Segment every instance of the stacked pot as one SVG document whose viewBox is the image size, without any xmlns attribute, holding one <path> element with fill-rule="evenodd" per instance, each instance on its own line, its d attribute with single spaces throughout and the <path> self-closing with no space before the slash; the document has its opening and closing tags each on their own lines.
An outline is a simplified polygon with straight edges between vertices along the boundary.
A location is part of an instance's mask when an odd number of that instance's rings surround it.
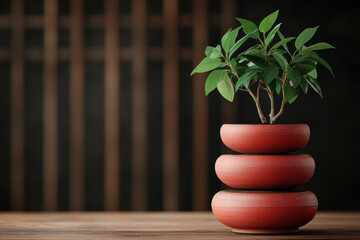
<svg viewBox="0 0 360 240">
<path fill-rule="evenodd" d="M 310 130 L 307 124 L 281 125 L 236 125 L 226 124 L 221 127 L 220 133 L 223 143 L 232 150 L 245 154 L 229 155 L 223 155 L 218 158 L 215 165 L 216 174 L 223 183 L 236 190 L 227 190 L 218 192 L 212 199 L 212 210 L 217 219 L 224 224 L 231 227 L 233 232 L 246 233 L 285 233 L 298 231 L 299 227 L 307 223 L 315 216 L 318 206 L 317 197 L 310 191 L 297 191 L 293 189 L 307 182 L 313 175 L 315 168 L 315 163 L 312 157 L 306 154 L 288 154 L 305 146 L 310 138 Z"/>
</svg>

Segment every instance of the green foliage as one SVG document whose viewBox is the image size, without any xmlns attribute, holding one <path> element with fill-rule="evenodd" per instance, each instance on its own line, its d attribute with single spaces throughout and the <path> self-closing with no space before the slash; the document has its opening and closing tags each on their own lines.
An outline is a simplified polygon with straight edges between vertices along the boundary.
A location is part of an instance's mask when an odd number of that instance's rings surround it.
<svg viewBox="0 0 360 240">
<path fill-rule="evenodd" d="M 270 30 L 273 25 L 275 22 L 277 18 L 279 10 L 277 10 L 266 17 L 262 20 L 259 26 L 259 31 L 265 34 L 268 30 Z"/>
<path fill-rule="evenodd" d="M 252 32 L 256 31 L 256 33 L 251 37 L 255 39 L 258 38 L 259 38 L 259 34 L 257 30 L 258 30 L 258 28 L 255 23 L 252 22 L 248 20 L 240 18 L 236 18 L 240 23 L 243 28 L 243 30 L 245 34 L 250 34 Z"/>
<path fill-rule="evenodd" d="M 308 28 L 303 31 L 296 39 L 295 44 L 296 49 L 298 50 L 313 37 L 316 32 L 318 28 L 319 27 L 315 27 L 313 28 Z"/>
<path fill-rule="evenodd" d="M 208 76 L 205 83 L 205 94 L 207 95 L 211 92 L 216 89 L 219 82 L 226 77 L 227 73 L 227 71 L 223 70 L 213 70 Z"/>
<path fill-rule="evenodd" d="M 278 68 L 273 66 L 273 67 L 266 69 L 263 74 L 264 80 L 265 83 L 269 85 L 274 79 L 278 76 L 279 70 Z"/>
<path fill-rule="evenodd" d="M 205 57 L 192 72 L 191 75 L 192 75 L 195 73 L 201 73 L 206 72 L 222 67 L 223 67 L 227 65 L 219 58 L 217 58 Z"/>
<path fill-rule="evenodd" d="M 233 101 L 234 95 L 234 89 L 232 85 L 232 83 L 228 75 L 224 75 L 226 76 L 217 84 L 217 88 L 220 94 L 227 100 L 231 102 Z"/>
<path fill-rule="evenodd" d="M 309 87 L 322 97 L 322 92 L 318 82 L 317 68 L 320 66 L 325 67 L 331 74 L 334 77 L 333 71 L 329 64 L 318 55 L 317 51 L 335 48 L 328 43 L 324 42 L 309 44 L 319 27 L 307 28 L 296 37 L 285 37 L 280 30 L 282 23 L 275 24 L 278 16 L 279 9 L 264 18 L 258 25 L 249 20 L 241 18 L 235 18 L 239 21 L 240 26 L 234 29 L 230 29 L 225 33 L 221 39 L 221 43 L 214 47 L 208 46 L 205 50 L 205 57 L 190 74 L 210 72 L 205 83 L 205 94 L 207 95 L 216 89 L 223 97 L 229 101 L 233 101 L 235 92 L 241 91 L 250 93 L 256 103 L 261 120 L 264 122 L 264 117 L 259 106 L 259 99 L 258 92 L 262 89 L 268 92 L 270 98 L 276 94 L 282 96 L 283 102 L 278 114 L 281 115 L 285 103 L 292 103 L 297 99 L 301 92 L 307 94 Z M 245 50 L 241 50 L 243 44 L 252 39 L 257 42 L 252 46 Z M 278 116 L 270 116 L 270 122 L 273 123 Z M 252 89 L 255 84 L 258 90 L 254 93 Z M 271 102 L 273 111 L 273 98 Z M 242 37 L 241 29 L 244 34 Z"/>
<path fill-rule="evenodd" d="M 239 27 L 235 29 L 235 30 L 227 32 L 223 37 L 221 40 L 221 43 L 224 50 L 226 54 L 227 56 L 228 54 L 230 49 L 234 46 L 235 42 L 235 40 L 241 27 Z"/>
</svg>

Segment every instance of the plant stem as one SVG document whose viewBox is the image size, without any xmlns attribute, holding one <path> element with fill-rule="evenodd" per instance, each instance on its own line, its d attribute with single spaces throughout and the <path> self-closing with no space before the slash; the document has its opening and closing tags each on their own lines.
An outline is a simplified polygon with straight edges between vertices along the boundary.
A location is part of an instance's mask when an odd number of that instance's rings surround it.
<svg viewBox="0 0 360 240">
<path fill-rule="evenodd" d="M 269 115 L 270 119 L 270 124 L 273 124 L 274 123 L 276 119 L 274 119 L 274 113 L 275 109 L 274 98 L 273 94 L 269 86 L 265 83 L 264 83 L 266 87 L 266 90 L 268 94 L 270 100 L 271 106 L 271 110 Z"/>
<path fill-rule="evenodd" d="M 245 90 L 250 94 L 250 95 L 253 99 L 256 105 L 256 108 L 258 112 L 261 122 L 262 123 L 267 123 L 266 117 L 264 115 L 261 109 L 260 104 L 255 95 L 250 89 L 250 85 L 248 89 Z M 235 76 L 239 81 L 240 77 L 239 76 L 231 65 L 228 59 L 225 59 L 226 64 L 229 66 L 230 70 Z M 240 87 L 239 89 L 241 89 Z"/>
<path fill-rule="evenodd" d="M 263 124 L 268 122 L 267 121 L 267 120 L 262 111 L 260 106 L 259 102 L 253 92 L 249 89 L 247 90 L 255 102 L 259 117 L 260 117 L 261 121 Z"/>
<path fill-rule="evenodd" d="M 281 116 L 284 110 L 286 102 L 285 99 L 285 92 L 284 88 L 286 80 L 287 79 L 286 76 L 287 73 L 285 71 L 284 76 L 282 84 L 282 101 L 280 109 L 278 113 L 273 117 L 272 122 L 274 123 L 277 119 L 280 115 Z"/>
<path fill-rule="evenodd" d="M 259 117 L 260 117 L 262 123 L 267 123 L 267 120 L 262 111 L 260 106 L 259 102 L 254 94 L 250 89 L 250 85 L 249 88 L 243 91 L 246 91 L 250 94 L 254 101 L 256 105 Z M 226 62 L 231 71 L 236 77 L 239 81 L 240 78 L 236 72 L 233 68 L 228 60 L 229 59 L 225 59 Z M 243 90 L 240 88 L 239 88 L 239 89 Z"/>
</svg>

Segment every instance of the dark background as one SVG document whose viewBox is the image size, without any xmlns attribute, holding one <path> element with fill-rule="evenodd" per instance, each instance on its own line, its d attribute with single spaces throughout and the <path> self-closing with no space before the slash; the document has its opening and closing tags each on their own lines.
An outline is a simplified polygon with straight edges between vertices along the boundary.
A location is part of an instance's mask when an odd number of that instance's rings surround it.
<svg viewBox="0 0 360 240">
<path fill-rule="evenodd" d="M 358 27 L 360 23 L 359 9 L 350 1 L 256 1 L 237 1 L 237 16 L 251 20 L 258 24 L 263 17 L 280 8 L 278 22 L 284 22 L 280 29 L 285 36 L 296 36 L 305 28 L 321 25 L 311 43 L 325 41 L 335 46 L 337 50 L 325 50 L 319 53 L 332 67 L 335 74 L 335 79 L 321 66 L 318 71 L 319 81 L 323 91 L 324 100 L 311 90 L 306 96 L 302 95 L 291 105 L 287 105 L 284 115 L 279 119 L 278 123 L 307 123 L 311 129 L 311 138 L 307 146 L 299 152 L 307 153 L 313 156 L 316 162 L 315 176 L 301 188 L 313 191 L 319 197 L 319 210 L 360 210 L 360 185 L 358 149 L 360 145 L 359 108 L 360 101 L 359 96 L 360 82 L 358 78 L 360 33 Z M 103 165 L 104 145 L 102 140 L 104 135 L 103 121 L 104 105 L 104 63 L 97 61 L 85 61 L 86 86 L 85 91 L 85 150 L 86 154 L 85 177 L 85 210 L 104 210 L 104 180 Z M 43 65 L 42 61 L 25 61 L 25 210 L 43 210 L 42 173 L 42 84 Z M 147 79 L 148 109 L 148 210 L 163 210 L 162 193 L 162 133 L 162 61 L 148 61 Z M 180 61 L 180 167 L 180 189 L 179 210 L 193 210 L 192 195 L 192 85 L 189 75 L 193 67 L 191 61 Z M 69 62 L 59 62 L 58 84 L 59 102 L 59 210 L 69 210 L 69 145 Z M 10 185 L 9 181 L 10 151 L 9 141 L 10 133 L 10 61 L 0 60 L 0 210 L 10 210 Z M 131 210 L 130 188 L 131 134 L 131 74 L 130 70 L 131 62 L 121 62 L 121 69 L 121 145 L 119 146 L 121 155 L 121 196 L 120 210 Z M 220 96 L 214 92 L 209 97 L 209 200 L 222 187 L 213 170 L 214 163 L 222 150 L 218 132 L 221 125 Z M 259 123 L 255 107 L 250 97 L 240 93 L 237 99 L 237 123 Z M 104 47 L 104 30 L 85 29 L 85 47 Z M 43 47 L 43 29 L 26 29 L 25 34 L 25 48 Z M 102 0 L 86 0 L 85 5 L 85 14 L 104 14 L 104 9 Z M 43 0 L 26 0 L 25 5 L 25 14 L 43 14 Z M 163 40 L 162 29 L 148 29 L 148 46 L 162 46 Z M 192 30 L 188 28 L 179 28 L 179 46 L 192 47 Z M 0 29 L 0 48 L 9 48 L 11 44 L 10 29 Z M 149 14 L 162 14 L 162 0 L 149 0 L 147 10 Z M 209 23 L 210 45 L 215 45 L 220 42 L 221 30 Z M 131 31 L 127 29 L 119 29 L 121 46 L 132 46 Z M 59 45 L 63 47 L 69 46 L 69 30 L 59 28 Z M 209 0 L 208 10 L 210 14 L 220 14 L 220 0 Z M 188 0 L 180 0 L 180 13 L 188 14 L 192 13 L 192 2 Z M 7 15 L 11 13 L 10 0 L 1 0 L 0 5 L 0 14 Z M 69 14 L 69 1 L 59 1 L 60 16 Z M 131 14 L 131 1 L 121 1 L 120 13 Z"/>
</svg>

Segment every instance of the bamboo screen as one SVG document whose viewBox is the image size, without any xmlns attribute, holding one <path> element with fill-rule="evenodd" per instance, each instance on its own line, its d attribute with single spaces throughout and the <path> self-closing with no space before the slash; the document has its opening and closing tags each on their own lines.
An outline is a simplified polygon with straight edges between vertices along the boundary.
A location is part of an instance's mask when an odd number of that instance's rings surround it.
<svg viewBox="0 0 360 240">
<path fill-rule="evenodd" d="M 204 0 L 183 1 L 171 0 L 160 2 L 160 10 L 151 11 L 151 4 L 159 5 L 159 1 L 141 0 L 126 1 L 108 0 L 97 2 L 100 10 L 88 11 L 88 5 L 95 1 L 74 0 L 68 1 L 48 0 L 38 1 L 13 0 L 7 5 L 1 2 L 0 29 L 1 35 L 7 39 L 0 41 L 1 89 L 2 140 L 1 159 L 1 187 L 2 209 L 13 210 L 208 210 L 212 195 L 221 187 L 213 171 L 214 162 L 222 150 L 218 132 L 222 122 L 230 123 L 236 120 L 235 104 L 229 105 L 216 95 L 204 97 L 204 81 L 206 76 L 189 77 L 191 69 L 203 58 L 205 45 L 218 43 L 222 33 L 233 25 L 236 12 L 235 0 L 210 1 Z M 153 35 L 160 32 L 160 44 L 152 44 Z M 100 37 L 103 41 L 103 45 L 92 44 L 91 39 Z M 41 4 L 39 12 L 33 11 L 33 4 Z M 209 101 L 213 109 L 209 109 Z"/>
</svg>

